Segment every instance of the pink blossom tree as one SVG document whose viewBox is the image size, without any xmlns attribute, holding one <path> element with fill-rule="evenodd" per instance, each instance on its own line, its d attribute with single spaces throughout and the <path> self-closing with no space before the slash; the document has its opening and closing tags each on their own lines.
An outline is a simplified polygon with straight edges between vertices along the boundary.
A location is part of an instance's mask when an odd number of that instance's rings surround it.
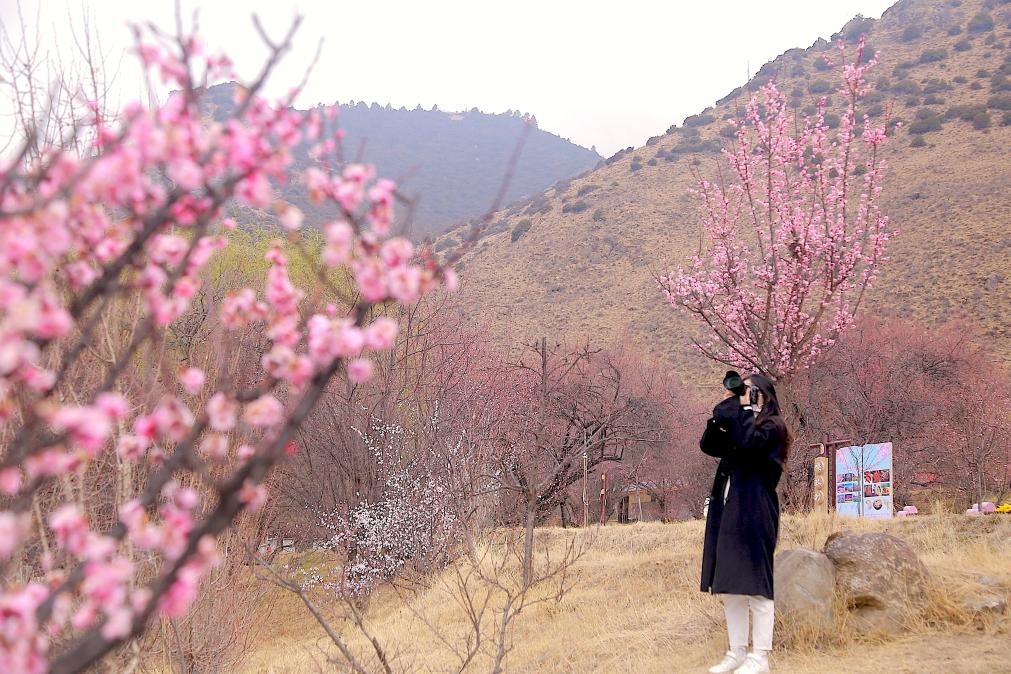
<svg viewBox="0 0 1011 674">
<path fill-rule="evenodd" d="M 271 104 L 259 96 L 262 85 L 291 42 L 297 23 L 279 44 L 265 39 L 271 53 L 260 75 L 247 86 L 232 118 L 216 123 L 201 117 L 200 95 L 209 83 L 234 76 L 228 58 L 208 53 L 196 37 L 137 30 L 137 50 L 150 76 L 177 90 L 159 107 L 128 106 L 114 122 L 96 114 L 88 123 L 88 148 L 79 153 L 51 147 L 36 151 L 38 137 L 31 129 L 21 151 L 0 162 L 0 660 L 6 672 L 74 672 L 88 669 L 120 644 L 143 633 L 152 616 L 180 616 L 192 604 L 200 582 L 220 557 L 216 542 L 243 512 L 256 511 L 266 499 L 265 478 L 289 450 L 295 434 L 334 377 L 361 383 L 372 376 L 374 356 L 391 348 L 399 328 L 394 320 L 370 318 L 372 306 L 412 302 L 441 284 L 453 289 L 454 272 L 394 233 L 395 186 L 367 166 L 338 163 L 340 135 L 323 136 L 324 118 L 337 110 L 298 113 L 289 107 L 292 97 Z M 255 377 L 239 377 L 232 368 L 166 367 L 172 327 L 186 314 L 205 281 L 205 269 L 236 224 L 223 216 L 229 202 L 273 212 L 288 235 L 288 250 L 305 251 L 298 208 L 274 200 L 272 184 L 289 180 L 292 154 L 300 144 L 310 144 L 339 171 L 307 170 L 302 177 L 314 201 L 335 203 L 341 215 L 323 227 L 324 243 L 311 287 L 297 288 L 291 277 L 289 256 L 280 242 L 267 253 L 269 268 L 262 288 L 242 287 L 211 308 L 219 354 L 243 348 L 233 337 L 253 329 L 268 342 Z M 103 520 L 81 487 L 90 467 L 112 457 L 130 479 L 122 482 L 131 493 Z M 108 335 L 101 327 L 115 307 L 132 300 L 141 308 L 128 340 L 107 360 L 89 361 L 95 386 L 81 387 L 80 366 Z M 125 383 L 141 365 L 154 373 L 142 390 Z M 354 293 L 340 309 L 335 298 L 348 296 L 333 280 L 341 273 Z"/>
<path fill-rule="evenodd" d="M 702 224 L 707 246 L 684 268 L 657 279 L 670 304 L 703 322 L 709 335 L 695 344 L 708 358 L 742 369 L 761 372 L 780 381 L 810 364 L 852 321 L 882 261 L 892 231 L 878 204 L 885 169 L 880 150 L 886 140 L 886 123 L 858 117 L 858 107 L 865 90 L 865 76 L 875 60 L 862 61 L 862 42 L 854 62 L 842 66 L 839 96 L 847 102 L 836 131 L 826 121 L 827 99 L 822 98 L 814 115 L 796 119 L 774 82 L 765 86 L 750 99 L 732 146 L 724 151 L 730 175 L 717 181 L 700 179 L 697 191 L 703 210 Z"/>
</svg>

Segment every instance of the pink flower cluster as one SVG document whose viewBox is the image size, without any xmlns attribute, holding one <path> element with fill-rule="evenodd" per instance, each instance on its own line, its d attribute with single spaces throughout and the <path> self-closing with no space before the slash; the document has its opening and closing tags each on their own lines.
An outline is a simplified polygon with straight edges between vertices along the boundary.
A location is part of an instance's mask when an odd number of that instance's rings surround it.
<svg viewBox="0 0 1011 674">
<path fill-rule="evenodd" d="M 760 371 L 780 379 L 805 368 L 851 324 L 867 286 L 873 281 L 893 229 L 877 205 L 884 179 L 884 163 L 879 152 L 886 139 L 886 125 L 866 118 L 858 125 L 857 106 L 865 91 L 865 74 L 875 61 L 862 62 L 862 42 L 855 62 L 842 68 L 839 96 L 847 102 L 835 134 L 826 123 L 826 99 L 822 99 L 815 114 L 795 121 L 784 97 L 772 82 L 750 99 L 731 148 L 723 150 L 734 180 L 718 183 L 702 180 L 696 192 L 702 203 L 709 248 L 684 268 L 659 280 L 670 304 L 699 318 L 710 328 L 709 338 L 698 345 L 711 358 L 741 368 Z"/>
<path fill-rule="evenodd" d="M 122 298 L 137 298 L 145 311 L 136 335 L 154 342 L 187 313 L 202 290 L 208 264 L 227 245 L 234 222 L 221 216 L 229 199 L 259 210 L 272 205 L 282 227 L 296 237 L 305 219 L 298 208 L 274 199 L 272 184 L 288 181 L 293 152 L 306 143 L 330 147 L 340 138 L 320 140 L 322 112 L 303 114 L 252 95 L 242 100 L 235 117 L 219 123 L 202 114 L 196 82 L 231 76 L 228 58 L 206 54 L 198 40 L 189 39 L 179 55 L 167 41 L 142 42 L 137 50 L 146 67 L 180 90 L 159 107 L 126 106 L 117 125 L 96 119 L 94 144 L 84 157 L 52 150 L 32 164 L 0 162 L 0 424 L 15 440 L 0 460 L 0 490 L 14 505 L 0 512 L 0 564 L 24 562 L 25 544 L 37 535 L 22 504 L 54 478 L 82 474 L 106 453 L 133 475 L 157 476 L 169 470 L 175 479 L 136 485 L 136 496 L 119 505 L 117 525 L 92 528 L 89 509 L 67 489 L 64 498 L 45 518 L 53 549 L 23 575 L 8 573 L 0 594 L 0 670 L 45 672 L 54 636 L 66 649 L 92 631 L 110 646 L 142 630 L 151 611 L 178 617 L 192 604 L 201 578 L 217 560 L 214 535 L 202 535 L 201 519 L 216 502 L 190 486 L 179 476 L 208 461 L 233 472 L 288 452 L 260 451 L 278 438 L 303 392 L 338 373 L 359 384 L 372 376 L 371 354 L 394 347 L 398 322 L 355 307 L 346 316 L 313 307 L 314 295 L 294 284 L 282 243 L 271 249 L 262 297 L 251 287 L 231 293 L 213 311 L 225 330 L 259 329 L 271 343 L 259 363 L 264 373 L 253 393 L 189 366 L 150 390 L 134 391 L 119 382 L 136 358 L 138 345 L 132 343 L 107 369 L 115 383 L 98 392 L 78 391 L 64 375 L 95 338 L 92 317 Z M 324 227 L 323 266 L 347 268 L 362 304 L 410 303 L 442 283 L 452 290 L 457 278 L 402 237 L 391 237 L 396 214 L 396 186 L 365 165 L 352 164 L 333 176 L 313 167 L 302 176 L 314 202 L 331 201 L 342 215 Z M 240 504 L 255 511 L 268 496 L 262 482 L 249 478 L 234 495 Z M 164 573 L 146 586 L 139 578 L 138 550 Z"/>
</svg>

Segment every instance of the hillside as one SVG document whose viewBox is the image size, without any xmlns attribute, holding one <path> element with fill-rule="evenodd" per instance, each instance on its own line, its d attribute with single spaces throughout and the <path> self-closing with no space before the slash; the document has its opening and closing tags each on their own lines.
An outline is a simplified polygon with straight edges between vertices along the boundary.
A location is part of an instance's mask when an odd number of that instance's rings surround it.
<svg viewBox="0 0 1011 674">
<path fill-rule="evenodd" d="M 341 105 L 338 123 L 345 133 L 343 148 L 346 158 L 375 164 L 380 175 L 396 179 L 407 196 L 419 196 L 414 214 L 411 237 L 419 240 L 455 224 L 482 215 L 490 208 L 501 185 L 505 169 L 526 124 L 525 118 L 512 114 L 487 114 L 474 109 L 464 114 L 420 109 L 408 110 L 359 103 L 355 105 Z M 602 159 L 597 153 L 535 127 L 528 136 L 504 202 L 508 203 L 543 190 L 558 181 L 581 173 L 598 165 Z M 309 222 L 317 224 L 334 215 L 309 204 L 298 184 L 280 187 L 282 197 L 300 207 L 306 214 Z M 208 88 L 207 97 L 212 106 L 211 114 L 221 118 L 233 108 L 234 84 L 227 83 Z M 295 158 L 298 166 L 309 166 L 310 160 L 306 152 Z"/>
<path fill-rule="evenodd" d="M 901 0 L 876 21 L 857 17 L 832 38 L 855 42 L 866 33 L 868 47 L 880 54 L 865 104 L 872 116 L 892 104 L 893 117 L 906 122 L 887 143 L 888 176 L 881 204 L 901 233 L 891 242 L 889 261 L 870 298 L 869 311 L 932 322 L 964 316 L 989 337 L 1002 357 L 1011 357 L 1011 44 L 1011 4 L 1006 0 Z M 694 170 L 708 176 L 715 174 L 727 124 L 752 91 L 773 78 L 799 110 L 811 105 L 837 81 L 822 59 L 833 47 L 821 38 L 808 49 L 792 49 L 763 67 L 749 84 L 645 145 L 618 153 L 601 168 L 500 213 L 473 252 L 463 260 L 464 298 L 471 310 L 516 337 L 540 335 L 608 340 L 629 338 L 644 350 L 677 364 L 686 380 L 710 375 L 717 369 L 692 352 L 687 335 L 696 327 L 665 304 L 650 274 L 682 263 L 699 245 L 698 210 L 688 190 L 695 185 Z M 440 249 L 450 248 L 466 233 L 462 229 L 437 242 Z"/>
</svg>

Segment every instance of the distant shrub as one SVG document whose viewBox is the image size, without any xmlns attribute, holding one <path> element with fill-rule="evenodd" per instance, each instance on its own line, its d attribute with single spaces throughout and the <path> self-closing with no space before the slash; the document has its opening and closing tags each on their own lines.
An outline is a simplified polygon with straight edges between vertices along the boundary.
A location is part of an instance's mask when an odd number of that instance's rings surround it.
<svg viewBox="0 0 1011 674">
<path fill-rule="evenodd" d="M 864 104 L 869 105 L 885 102 L 886 96 L 879 91 L 870 91 L 864 95 L 862 99 Z"/>
<path fill-rule="evenodd" d="M 818 110 L 818 106 L 812 104 L 806 105 L 801 111 L 803 115 L 808 117 L 812 116 L 816 114 Z"/>
<path fill-rule="evenodd" d="M 991 15 L 985 11 L 981 11 L 972 17 L 967 26 L 968 33 L 981 33 L 993 30 L 995 24 Z"/>
<path fill-rule="evenodd" d="M 999 110 L 1011 110 L 1011 94 L 1004 94 L 1000 95 L 994 95 L 987 99 L 987 107 Z"/>
<path fill-rule="evenodd" d="M 808 89 L 809 93 L 814 94 L 823 94 L 831 92 L 834 86 L 829 81 L 822 79 L 813 81 L 809 84 Z"/>
<path fill-rule="evenodd" d="M 893 67 L 892 76 L 898 79 L 903 79 L 908 77 L 910 68 L 902 65 L 899 65 L 894 68 Z"/>
<path fill-rule="evenodd" d="M 957 119 L 969 122 L 980 112 L 986 112 L 986 106 L 979 104 L 964 104 L 962 105 L 955 105 L 948 108 L 945 114 L 945 119 Z"/>
<path fill-rule="evenodd" d="M 971 83 L 969 88 L 972 90 L 980 90 L 984 87 L 977 81 L 975 81 Z"/>
<path fill-rule="evenodd" d="M 917 107 L 921 105 L 921 102 L 918 96 L 911 96 L 906 99 L 905 104 L 908 107 Z"/>
<path fill-rule="evenodd" d="M 927 144 L 925 140 L 922 135 L 918 135 L 913 137 L 910 143 L 910 147 L 925 147 Z"/>
<path fill-rule="evenodd" d="M 717 101 L 717 105 L 722 105 L 735 99 L 743 92 L 743 87 L 738 87 L 727 95 Z"/>
<path fill-rule="evenodd" d="M 891 80 L 887 77 L 882 77 L 877 81 L 875 85 L 875 89 L 879 91 L 888 91 L 891 86 Z"/>
<path fill-rule="evenodd" d="M 991 79 L 991 93 L 997 94 L 998 93 L 1011 91 L 1011 80 L 1005 75 L 1003 73 L 994 75 Z"/>
<path fill-rule="evenodd" d="M 564 213 L 581 213 L 589 208 L 589 204 L 583 200 L 579 200 L 563 206 L 562 211 Z M 637 162 L 633 162 L 634 165 Z"/>
<path fill-rule="evenodd" d="M 647 146 L 651 146 L 654 145 L 660 141 L 661 137 L 662 136 L 653 136 L 648 139 L 646 143 Z"/>
<path fill-rule="evenodd" d="M 738 128 L 733 124 L 728 124 L 720 129 L 720 136 L 724 138 L 731 139 L 736 138 Z"/>
<path fill-rule="evenodd" d="M 841 122 L 841 119 L 839 115 L 831 112 L 825 112 L 824 119 L 825 125 L 829 128 L 833 129 L 838 128 Z"/>
<path fill-rule="evenodd" d="M 907 42 L 912 42 L 920 38 L 923 34 L 922 26 L 915 24 L 913 24 L 906 27 L 902 33 L 901 36 L 902 41 Z"/>
<path fill-rule="evenodd" d="M 757 91 L 773 80 L 772 79 L 771 75 L 764 75 L 758 74 L 751 81 L 747 83 L 746 88 L 750 91 Z"/>
<path fill-rule="evenodd" d="M 976 78 L 987 78 L 991 77 L 990 71 L 985 69 L 979 69 L 976 73 Z"/>
<path fill-rule="evenodd" d="M 816 71 L 823 72 L 830 70 L 831 67 L 822 56 L 817 56 L 814 61 L 814 67 Z"/>
<path fill-rule="evenodd" d="M 923 98 L 923 103 L 926 105 L 940 105 L 945 103 L 945 99 L 940 96 L 936 94 L 929 94 Z"/>
<path fill-rule="evenodd" d="M 922 88 L 918 83 L 911 79 L 904 79 L 894 84 L 892 91 L 899 94 L 912 95 L 920 95 L 922 92 Z"/>
<path fill-rule="evenodd" d="M 576 194 L 577 198 L 582 197 L 594 191 L 595 190 L 599 189 L 599 185 L 591 184 L 580 187 Z"/>
<path fill-rule="evenodd" d="M 971 49 L 971 43 L 968 39 L 964 39 L 959 41 L 954 44 L 954 49 L 959 52 L 963 52 L 967 51 Z"/>
<path fill-rule="evenodd" d="M 973 116 L 972 122 L 974 129 L 981 130 L 989 128 L 992 122 L 989 113 L 982 111 Z"/>
<path fill-rule="evenodd" d="M 658 162 L 656 158 L 652 158 L 646 162 L 650 166 L 655 166 L 659 163 Z"/>
<path fill-rule="evenodd" d="M 1003 112 L 1002 116 L 1002 120 L 1001 122 L 1002 126 L 1011 126 L 1011 110 Z"/>
<path fill-rule="evenodd" d="M 859 176 L 863 176 L 867 171 L 867 166 L 863 163 L 858 163 L 853 170 L 854 175 Z"/>
<path fill-rule="evenodd" d="M 949 36 L 954 36 L 958 35 L 962 33 L 962 29 L 958 24 L 950 26 L 947 32 Z"/>
<path fill-rule="evenodd" d="M 519 221 L 512 231 L 511 236 L 511 241 L 514 243 L 522 237 L 532 226 L 532 219 L 524 219 Z"/>
<path fill-rule="evenodd" d="M 685 127 L 694 128 L 705 126 L 716 121 L 715 115 L 711 114 L 700 114 L 691 116 L 685 119 L 684 124 Z"/>
<path fill-rule="evenodd" d="M 928 108 L 924 107 L 917 110 L 915 117 L 918 120 L 924 120 L 939 116 L 935 110 Z"/>
<path fill-rule="evenodd" d="M 598 208 L 594 212 L 591 219 L 595 222 L 603 222 L 605 219 L 605 215 L 602 209 Z"/>
<path fill-rule="evenodd" d="M 792 65 L 789 71 L 789 75 L 793 77 L 802 77 L 806 75 L 807 72 L 802 63 L 799 63 Z"/>
<path fill-rule="evenodd" d="M 530 215 L 535 215 L 545 213 L 551 210 L 551 203 L 546 197 L 542 196 L 531 202 L 525 212 Z"/>
<path fill-rule="evenodd" d="M 872 118 L 880 117 L 883 113 L 884 109 L 882 104 L 875 104 L 868 108 L 865 114 Z"/>
<path fill-rule="evenodd" d="M 635 172 L 639 171 L 642 167 L 642 163 L 638 161 L 632 161 L 630 165 L 630 171 Z"/>
<path fill-rule="evenodd" d="M 968 83 L 968 79 L 964 76 L 959 75 L 959 76 L 954 77 L 953 80 L 956 84 L 964 84 Z"/>
<path fill-rule="evenodd" d="M 919 119 L 910 124 L 908 128 L 910 134 L 919 135 L 942 130 L 942 119 L 938 116 L 925 119 Z"/>
<path fill-rule="evenodd" d="M 997 47 L 997 39 L 995 33 L 989 33 L 984 40 L 984 45 L 989 46 Z"/>
<path fill-rule="evenodd" d="M 693 140 L 687 139 L 676 147 L 676 151 L 680 154 L 696 153 L 719 152 L 722 148 L 721 142 L 717 139 L 708 140 L 703 142 L 697 138 Z"/>
<path fill-rule="evenodd" d="M 962 2 L 962 0 L 949 0 L 949 5 L 953 7 L 957 7 L 961 6 Z"/>
<path fill-rule="evenodd" d="M 931 78 L 925 82 L 922 91 L 927 94 L 944 92 L 953 90 L 952 84 L 942 79 L 936 78 Z"/>
<path fill-rule="evenodd" d="M 918 64 L 923 64 L 939 62 L 945 60 L 948 55 L 946 50 L 942 48 L 936 48 L 934 49 L 928 49 L 922 52 L 918 60 Z"/>
<path fill-rule="evenodd" d="M 803 98 L 806 94 L 806 90 L 802 86 L 798 85 L 792 89 L 790 94 L 792 98 Z"/>
<path fill-rule="evenodd" d="M 863 17 L 858 16 L 845 25 L 841 35 L 847 42 L 854 43 L 858 42 L 860 38 L 870 32 L 874 26 L 875 20 L 871 18 Z"/>
</svg>

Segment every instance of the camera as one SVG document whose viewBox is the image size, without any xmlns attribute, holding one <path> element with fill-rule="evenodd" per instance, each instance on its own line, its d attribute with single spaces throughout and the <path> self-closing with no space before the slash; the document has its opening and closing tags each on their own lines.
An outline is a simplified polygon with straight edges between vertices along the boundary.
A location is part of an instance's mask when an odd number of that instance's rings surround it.
<svg viewBox="0 0 1011 674">
<path fill-rule="evenodd" d="M 759 405 L 759 389 L 754 386 L 748 386 L 749 397 L 749 401 L 750 405 L 755 406 Z"/>
</svg>

